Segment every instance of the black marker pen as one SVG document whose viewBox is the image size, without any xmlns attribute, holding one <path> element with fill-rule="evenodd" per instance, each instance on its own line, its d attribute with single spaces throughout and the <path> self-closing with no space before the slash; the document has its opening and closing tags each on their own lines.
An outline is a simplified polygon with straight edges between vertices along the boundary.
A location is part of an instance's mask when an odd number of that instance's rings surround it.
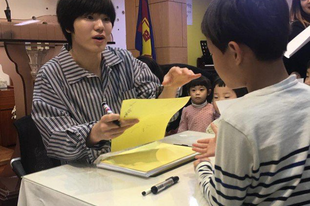
<svg viewBox="0 0 310 206">
<path fill-rule="evenodd" d="M 158 193 L 175 184 L 178 182 L 179 178 L 178 176 L 173 176 L 167 179 L 163 182 L 151 187 L 151 191 L 153 194 L 157 194 Z"/>
</svg>

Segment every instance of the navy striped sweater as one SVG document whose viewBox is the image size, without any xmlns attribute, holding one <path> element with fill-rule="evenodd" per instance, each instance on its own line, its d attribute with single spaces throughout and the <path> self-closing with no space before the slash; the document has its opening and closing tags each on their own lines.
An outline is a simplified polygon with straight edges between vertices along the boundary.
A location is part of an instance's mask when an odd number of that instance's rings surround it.
<svg viewBox="0 0 310 206">
<path fill-rule="evenodd" d="M 310 87 L 297 81 L 294 75 L 277 84 L 250 93 L 242 98 L 225 110 L 220 118 L 215 157 L 215 166 L 208 162 L 202 162 L 196 167 L 196 171 L 201 189 L 209 205 L 225 205 L 229 206 L 248 205 L 299 205 L 310 205 L 310 152 L 309 148 L 310 142 Z"/>
</svg>

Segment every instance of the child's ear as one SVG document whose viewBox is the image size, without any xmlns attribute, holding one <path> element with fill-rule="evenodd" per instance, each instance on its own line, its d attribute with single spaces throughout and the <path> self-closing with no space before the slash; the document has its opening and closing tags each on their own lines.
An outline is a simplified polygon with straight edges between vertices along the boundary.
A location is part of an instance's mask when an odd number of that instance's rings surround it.
<svg viewBox="0 0 310 206">
<path fill-rule="evenodd" d="M 209 96 L 211 94 L 212 90 L 213 89 L 208 89 L 208 92 L 207 96 Z"/>
<path fill-rule="evenodd" d="M 232 54 L 235 61 L 236 65 L 238 65 L 242 62 L 243 56 L 243 51 L 239 44 L 233 41 L 230 41 L 228 44 L 228 49 L 231 54 Z"/>
</svg>

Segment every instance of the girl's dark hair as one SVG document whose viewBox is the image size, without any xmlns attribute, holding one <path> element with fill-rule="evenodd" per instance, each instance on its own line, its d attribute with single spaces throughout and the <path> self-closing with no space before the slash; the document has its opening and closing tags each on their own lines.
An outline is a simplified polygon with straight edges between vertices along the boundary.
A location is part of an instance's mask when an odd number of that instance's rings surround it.
<svg viewBox="0 0 310 206">
<path fill-rule="evenodd" d="M 309 26 L 310 24 L 309 20 L 306 19 L 307 14 L 303 11 L 300 1 L 301 0 L 293 0 L 292 3 L 290 11 L 290 19 L 291 21 L 295 21 L 297 20 L 301 22 L 304 26 L 305 27 Z"/>
<path fill-rule="evenodd" d="M 67 30 L 74 33 L 74 29 L 73 24 L 74 22 L 77 18 L 85 15 L 98 13 L 99 14 L 103 14 L 107 15 L 110 19 L 113 27 L 116 16 L 115 9 L 113 4 L 111 0 L 59 0 L 57 4 L 56 14 L 63 33 L 69 44 L 70 45 L 72 45 L 72 40 L 71 33 L 68 33 Z"/>
<path fill-rule="evenodd" d="M 211 82 L 207 77 L 203 76 L 202 76 L 198 78 L 193 80 L 188 83 L 188 94 L 190 90 L 190 88 L 197 86 L 205 86 L 207 90 L 211 89 Z"/>
<path fill-rule="evenodd" d="M 223 53 L 226 51 L 229 42 L 232 41 L 248 46 L 254 53 L 257 59 L 261 61 L 270 61 L 278 59 L 282 57 L 287 45 L 289 37 L 289 10 L 286 0 L 217 0 L 210 3 L 205 14 L 201 25 L 202 31 L 206 37 L 210 39 L 215 46 Z"/>
<path fill-rule="evenodd" d="M 153 59 L 149 57 L 145 56 L 138 56 L 137 59 L 143 62 L 149 67 L 153 74 L 155 74 L 160 81 L 162 83 L 164 75 L 164 74 L 160 65 Z"/>
</svg>

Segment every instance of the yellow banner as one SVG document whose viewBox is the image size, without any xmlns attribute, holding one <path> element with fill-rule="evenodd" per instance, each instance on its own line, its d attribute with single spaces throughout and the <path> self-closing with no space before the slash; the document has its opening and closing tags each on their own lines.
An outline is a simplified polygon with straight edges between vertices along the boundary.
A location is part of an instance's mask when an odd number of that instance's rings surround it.
<svg viewBox="0 0 310 206">
<path fill-rule="evenodd" d="M 151 56 L 152 56 L 152 51 L 151 40 L 149 23 L 147 19 L 145 17 L 142 21 L 142 40 L 143 38 L 142 45 L 142 55 Z"/>
</svg>

